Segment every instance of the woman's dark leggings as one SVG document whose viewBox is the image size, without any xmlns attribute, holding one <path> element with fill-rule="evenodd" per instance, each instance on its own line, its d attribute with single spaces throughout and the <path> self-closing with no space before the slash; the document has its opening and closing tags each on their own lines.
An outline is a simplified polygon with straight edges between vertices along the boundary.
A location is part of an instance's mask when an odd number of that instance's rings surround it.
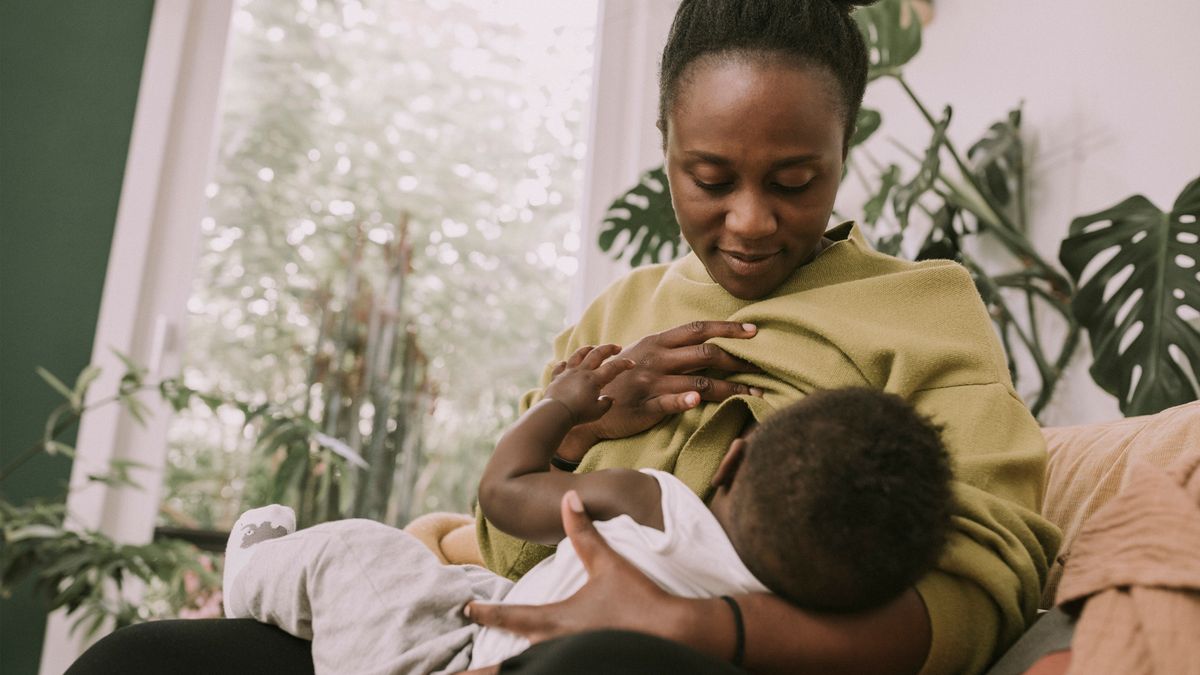
<svg viewBox="0 0 1200 675">
<path fill-rule="evenodd" d="M 179 675 L 217 673 L 224 675 L 284 673 L 295 675 L 313 672 L 310 643 L 287 634 L 277 628 L 248 619 L 207 619 L 148 622 L 118 630 L 96 643 L 71 666 L 66 675 L 169 673 Z M 505 662 L 501 672 L 534 675 L 568 673 L 613 675 L 661 672 L 694 673 L 698 675 L 737 675 L 745 672 L 672 642 L 637 633 L 618 631 L 599 631 L 541 643 Z"/>
</svg>

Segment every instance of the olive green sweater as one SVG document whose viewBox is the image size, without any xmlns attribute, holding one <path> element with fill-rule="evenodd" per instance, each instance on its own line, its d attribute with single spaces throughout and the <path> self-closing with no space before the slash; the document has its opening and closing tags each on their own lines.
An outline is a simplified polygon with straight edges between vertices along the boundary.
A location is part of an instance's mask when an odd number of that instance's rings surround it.
<svg viewBox="0 0 1200 675">
<path fill-rule="evenodd" d="M 694 254 L 670 264 L 639 268 L 614 284 L 586 310 L 579 323 L 556 338 L 554 363 L 584 344 L 629 344 L 649 334 L 696 320 L 728 320 L 754 323 L 759 331 L 751 340 L 717 339 L 712 342 L 765 371 L 730 378 L 765 390 L 762 398 L 740 396 L 675 415 L 639 435 L 595 444 L 579 470 L 650 467 L 670 471 L 703 497 L 723 455 L 750 415 L 758 419 L 814 390 L 855 385 L 870 386 L 899 395 L 944 428 L 943 439 L 955 463 L 953 534 L 935 569 L 916 585 L 932 620 L 932 646 L 923 673 L 977 673 L 1020 635 L 1035 615 L 1043 582 L 1058 545 L 1060 533 L 1037 513 L 1044 483 L 1045 445 L 1038 424 L 1013 390 L 1002 347 L 967 271 L 950 261 L 907 262 L 873 251 L 856 226 L 844 224 L 827 233 L 835 242 L 768 297 L 753 302 L 737 299 L 713 282 Z M 516 579 L 554 550 L 515 539 L 478 517 L 479 548 L 491 570 Z M 538 400 L 540 390 L 525 395 L 522 410 Z M 548 366 L 541 383 L 550 381 Z"/>
</svg>

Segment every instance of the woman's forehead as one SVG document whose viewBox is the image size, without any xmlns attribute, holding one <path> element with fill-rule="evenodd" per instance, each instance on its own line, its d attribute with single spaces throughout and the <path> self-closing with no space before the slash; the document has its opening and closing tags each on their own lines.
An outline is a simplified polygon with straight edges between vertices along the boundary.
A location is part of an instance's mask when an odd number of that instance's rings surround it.
<svg viewBox="0 0 1200 675">
<path fill-rule="evenodd" d="M 845 126 L 836 81 L 823 68 L 791 64 L 779 59 L 706 59 L 693 64 L 683 80 L 668 121 L 668 144 L 675 150 L 696 150 L 721 155 L 731 152 L 739 155 L 749 149 L 766 149 L 773 154 L 823 153 L 832 150 L 840 154 Z"/>
</svg>

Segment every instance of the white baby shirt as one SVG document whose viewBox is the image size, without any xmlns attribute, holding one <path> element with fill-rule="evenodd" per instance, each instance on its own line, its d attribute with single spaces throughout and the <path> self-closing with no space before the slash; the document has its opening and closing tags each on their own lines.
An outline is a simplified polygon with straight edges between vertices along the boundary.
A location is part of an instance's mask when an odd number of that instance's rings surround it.
<svg viewBox="0 0 1200 675">
<path fill-rule="evenodd" d="M 596 523 L 597 530 L 613 548 L 665 590 L 677 596 L 698 598 L 768 591 L 743 564 L 721 526 L 704 503 L 674 475 L 659 470 L 641 469 L 658 480 L 661 489 L 664 532 L 640 525 L 627 515 Z M 587 581 L 587 574 L 568 538 L 558 544 L 556 553 L 539 563 L 515 584 L 503 600 L 505 604 L 546 604 L 569 598 Z M 528 640 L 498 629 L 484 628 L 474 642 L 471 669 L 494 664 L 527 649 Z"/>
</svg>

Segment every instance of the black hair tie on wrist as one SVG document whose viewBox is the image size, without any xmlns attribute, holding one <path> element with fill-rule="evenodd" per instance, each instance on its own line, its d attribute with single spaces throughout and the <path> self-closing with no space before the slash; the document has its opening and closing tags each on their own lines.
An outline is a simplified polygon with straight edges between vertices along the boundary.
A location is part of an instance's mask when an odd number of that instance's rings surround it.
<svg viewBox="0 0 1200 675">
<path fill-rule="evenodd" d="M 739 605 L 731 596 L 723 595 L 719 598 L 726 602 L 732 611 L 734 619 L 736 636 L 735 647 L 732 663 L 734 666 L 741 667 L 744 659 L 745 643 L 745 632 L 743 618 Z"/>
<path fill-rule="evenodd" d="M 555 454 L 550 457 L 550 462 L 553 467 L 566 472 L 573 472 L 580 466 L 581 462 L 568 460 Z"/>
</svg>

